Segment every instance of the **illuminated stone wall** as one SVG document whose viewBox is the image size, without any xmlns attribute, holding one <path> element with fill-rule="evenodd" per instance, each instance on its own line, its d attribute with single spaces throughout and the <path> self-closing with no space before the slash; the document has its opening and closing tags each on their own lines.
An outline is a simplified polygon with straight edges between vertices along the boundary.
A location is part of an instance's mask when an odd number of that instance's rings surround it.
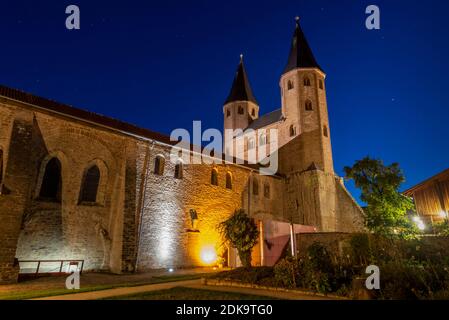
<svg viewBox="0 0 449 320">
<path fill-rule="evenodd" d="M 248 184 L 251 175 L 256 175 L 247 168 L 231 165 L 185 165 L 182 179 L 174 179 L 175 169 L 175 164 L 169 161 L 169 149 L 155 146 L 149 151 L 149 163 L 147 170 L 139 252 L 138 266 L 139 270 L 155 268 L 207 265 L 207 261 L 214 251 L 220 256 L 225 249 L 217 229 L 218 224 L 230 216 L 236 209 L 243 208 L 252 214 L 263 211 L 272 214 L 275 203 L 281 198 L 280 183 L 275 184 L 277 179 L 270 177 L 261 178 L 261 183 L 265 180 L 271 184 L 271 199 L 254 199 L 248 196 Z M 163 177 L 154 173 L 154 161 L 156 156 L 162 156 L 167 160 Z M 218 186 L 211 185 L 211 172 L 214 167 L 218 172 Z M 232 189 L 226 189 L 226 175 L 229 171 L 232 176 Z M 198 220 L 193 226 L 189 210 L 195 210 L 198 215 Z M 262 186 L 259 194 L 263 197 Z"/>
<path fill-rule="evenodd" d="M 0 147 L 5 151 L 3 189 L 8 191 L 0 195 L 1 236 L 0 263 L 0 275 L 4 266 L 12 266 L 15 257 L 21 260 L 83 259 L 87 270 L 110 269 L 121 271 L 121 256 L 111 251 L 121 251 L 122 241 L 121 228 L 119 216 L 125 211 L 123 202 L 126 146 L 127 138 L 104 130 L 99 130 L 65 118 L 39 112 L 9 101 L 0 106 Z M 38 195 L 46 161 L 56 156 L 62 164 L 62 203 L 39 201 Z M 79 197 L 82 177 L 85 171 L 93 163 L 99 164 L 101 176 L 98 200 L 96 204 L 79 204 Z"/>
</svg>

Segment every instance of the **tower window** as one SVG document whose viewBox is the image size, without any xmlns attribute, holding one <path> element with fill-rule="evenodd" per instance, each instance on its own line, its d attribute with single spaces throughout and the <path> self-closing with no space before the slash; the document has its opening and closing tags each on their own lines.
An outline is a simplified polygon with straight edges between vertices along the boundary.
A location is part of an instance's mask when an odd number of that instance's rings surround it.
<svg viewBox="0 0 449 320">
<path fill-rule="evenodd" d="M 261 146 L 266 145 L 267 141 L 266 135 L 265 134 L 261 134 L 259 138 L 259 145 Z"/>
<path fill-rule="evenodd" d="M 256 115 L 255 109 L 252 109 L 251 114 L 254 118 Z"/>
<path fill-rule="evenodd" d="M 164 173 L 165 161 L 164 157 L 160 156 L 155 157 L 154 172 L 157 175 L 163 175 Z"/>
<path fill-rule="evenodd" d="M 248 150 L 254 149 L 255 147 L 255 140 L 253 138 L 249 138 L 251 139 L 248 139 Z"/>
<path fill-rule="evenodd" d="M 175 173 L 174 177 L 177 179 L 182 179 L 183 177 L 183 163 L 180 161 L 178 161 L 175 166 Z"/>
<path fill-rule="evenodd" d="M 287 85 L 288 89 L 289 90 L 290 90 L 294 89 L 294 85 L 293 81 L 289 80 Z"/>
<path fill-rule="evenodd" d="M 326 125 L 324 125 L 323 128 L 323 135 L 326 137 L 328 137 L 328 129 Z"/>
<path fill-rule="evenodd" d="M 98 189 L 100 180 L 100 171 L 98 167 L 94 165 L 87 170 L 83 177 L 82 185 L 80 195 L 80 202 L 96 202 L 97 198 Z"/>
<path fill-rule="evenodd" d="M 270 198 L 270 186 L 269 184 L 265 184 L 264 187 L 264 197 L 268 199 Z"/>
<path fill-rule="evenodd" d="M 231 112 L 228 108 L 226 112 L 227 117 L 230 117 L 231 116 Z"/>
<path fill-rule="evenodd" d="M 291 125 L 289 129 L 290 138 L 291 137 L 296 136 L 296 127 L 292 125 Z"/>
<path fill-rule="evenodd" d="M 259 193 L 259 189 L 258 180 L 255 178 L 253 178 L 253 184 L 252 182 L 253 190 L 253 195 L 258 195 Z"/>
<path fill-rule="evenodd" d="M 61 169 L 61 165 L 59 160 L 54 157 L 46 164 L 45 170 L 43 178 L 39 195 L 40 199 L 61 202 L 61 190 L 62 184 Z"/>
<path fill-rule="evenodd" d="M 311 86 L 311 82 L 309 78 L 307 77 L 305 77 L 304 80 L 304 86 L 309 87 Z"/>
<path fill-rule="evenodd" d="M 313 106 L 311 101 L 309 100 L 308 99 L 305 103 L 305 110 L 308 111 L 313 111 Z"/>
<path fill-rule="evenodd" d="M 211 174 L 211 185 L 218 186 L 218 173 L 217 169 L 212 169 Z"/>
<path fill-rule="evenodd" d="M 232 174 L 229 172 L 227 172 L 226 177 L 226 188 L 228 189 L 232 189 Z"/>
<path fill-rule="evenodd" d="M 244 114 L 244 110 L 242 106 L 239 106 L 238 109 L 238 114 L 243 115 Z"/>
<path fill-rule="evenodd" d="M 324 84 L 322 79 L 320 79 L 319 82 L 319 87 L 320 89 L 324 89 Z"/>
</svg>

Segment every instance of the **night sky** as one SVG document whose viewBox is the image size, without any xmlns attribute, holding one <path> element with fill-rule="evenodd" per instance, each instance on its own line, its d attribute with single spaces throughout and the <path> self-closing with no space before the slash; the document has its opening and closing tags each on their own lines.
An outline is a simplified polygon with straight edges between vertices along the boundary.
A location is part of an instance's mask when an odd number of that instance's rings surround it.
<svg viewBox="0 0 449 320">
<path fill-rule="evenodd" d="M 0 55 L 0 83 L 167 134 L 176 128 L 192 128 L 192 120 L 203 120 L 203 128 L 222 128 L 222 105 L 228 94 L 240 56 L 243 52 L 250 83 L 261 107 L 262 114 L 280 107 L 279 79 L 286 62 L 296 15 L 300 16 L 302 27 L 318 61 L 327 74 L 326 83 L 335 171 L 342 176 L 344 167 L 367 155 L 383 159 L 386 163 L 399 162 L 407 178 L 403 190 L 449 167 L 448 121 L 449 117 L 449 0 L 407 1 L 402 0 L 386 1 L 329 0 L 325 1 L 157 1 L 46 1 L 0 0 L 0 28 L 2 35 Z M 81 8 L 81 31 L 70 31 L 65 28 L 65 7 L 72 3 Z M 371 4 L 379 5 L 381 12 L 381 30 L 370 31 L 365 28 L 365 8 Z M 349 182 L 348 188 L 358 199 L 358 193 Z"/>
</svg>

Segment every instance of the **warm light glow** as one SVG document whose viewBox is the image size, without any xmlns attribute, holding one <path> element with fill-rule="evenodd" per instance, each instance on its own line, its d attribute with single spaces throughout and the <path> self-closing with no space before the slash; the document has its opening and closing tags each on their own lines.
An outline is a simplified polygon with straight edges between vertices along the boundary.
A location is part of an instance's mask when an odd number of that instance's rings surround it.
<svg viewBox="0 0 449 320">
<path fill-rule="evenodd" d="M 171 273 L 175 271 L 173 270 L 175 269 L 171 268 L 167 270 Z"/>
<path fill-rule="evenodd" d="M 422 231 L 425 230 L 426 227 L 424 223 L 419 216 L 415 216 L 414 218 L 413 216 L 413 221 L 414 221 L 418 229 Z"/>
<path fill-rule="evenodd" d="M 447 218 L 447 216 L 446 212 L 442 211 L 440 211 L 439 216 L 442 218 Z"/>
<path fill-rule="evenodd" d="M 212 246 L 205 246 L 207 247 L 203 247 L 201 251 L 201 259 L 204 263 L 209 264 L 216 262 L 217 258 L 217 254 L 215 248 Z"/>
</svg>

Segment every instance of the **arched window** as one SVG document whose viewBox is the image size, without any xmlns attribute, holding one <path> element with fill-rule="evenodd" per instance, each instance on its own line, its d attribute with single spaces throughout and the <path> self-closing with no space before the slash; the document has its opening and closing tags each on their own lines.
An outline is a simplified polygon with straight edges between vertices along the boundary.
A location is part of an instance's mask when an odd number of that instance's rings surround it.
<svg viewBox="0 0 449 320">
<path fill-rule="evenodd" d="M 307 77 L 305 77 L 304 80 L 304 86 L 309 87 L 311 86 L 311 82 L 309 78 Z"/>
<path fill-rule="evenodd" d="M 165 160 L 162 156 L 157 156 L 155 159 L 154 169 L 154 173 L 158 175 L 162 175 L 164 174 Z"/>
<path fill-rule="evenodd" d="M 313 111 L 313 106 L 311 101 L 310 100 L 306 100 L 305 105 L 305 110 L 308 111 Z"/>
<path fill-rule="evenodd" d="M 258 180 L 255 178 L 253 178 L 253 184 L 252 182 L 253 190 L 253 195 L 258 195 L 259 193 L 259 189 Z"/>
<path fill-rule="evenodd" d="M 43 200 L 55 201 L 57 202 L 61 201 L 61 191 L 62 185 L 61 168 L 61 164 L 59 160 L 55 157 L 46 163 L 45 171 L 43 177 L 39 194 L 39 198 Z"/>
<path fill-rule="evenodd" d="M 228 189 L 232 189 L 232 174 L 229 172 L 227 172 L 226 177 L 226 188 Z"/>
<path fill-rule="evenodd" d="M 248 139 L 248 150 L 254 149 L 255 147 L 255 140 L 253 138 L 249 138 L 251 139 Z"/>
<path fill-rule="evenodd" d="M 227 117 L 230 117 L 231 116 L 231 112 L 228 108 L 226 111 Z"/>
<path fill-rule="evenodd" d="M 244 115 L 242 114 L 244 114 L 244 110 L 242 106 L 238 106 L 238 114 Z"/>
<path fill-rule="evenodd" d="M 319 82 L 319 87 L 320 89 L 324 89 L 324 84 L 322 79 L 320 79 Z"/>
<path fill-rule="evenodd" d="M 177 179 L 182 179 L 183 177 L 183 163 L 180 161 L 178 161 L 175 166 L 175 176 L 173 176 Z"/>
<path fill-rule="evenodd" d="M 217 169 L 212 169 L 211 174 L 211 184 L 215 186 L 218 186 L 218 173 Z"/>
<path fill-rule="evenodd" d="M 270 197 L 270 185 L 268 184 L 264 184 L 264 197 L 269 199 Z"/>
<path fill-rule="evenodd" d="M 323 128 L 323 135 L 326 137 L 328 137 L 328 129 L 326 125 L 324 125 Z"/>
<path fill-rule="evenodd" d="M 292 125 L 291 125 L 289 129 L 290 138 L 291 137 L 296 136 L 296 127 Z"/>
<path fill-rule="evenodd" d="M 83 177 L 81 190 L 80 195 L 80 202 L 97 202 L 97 196 L 100 180 L 100 171 L 98 167 L 94 165 L 87 170 Z"/>
<path fill-rule="evenodd" d="M 251 114 L 254 118 L 256 115 L 255 109 L 252 109 Z"/>
<path fill-rule="evenodd" d="M 294 88 L 294 84 L 293 81 L 289 80 L 287 85 L 288 89 L 288 90 L 292 90 Z"/>
<path fill-rule="evenodd" d="M 262 146 L 266 145 L 267 143 L 267 139 L 266 134 L 261 134 L 259 138 L 259 145 Z"/>
</svg>

